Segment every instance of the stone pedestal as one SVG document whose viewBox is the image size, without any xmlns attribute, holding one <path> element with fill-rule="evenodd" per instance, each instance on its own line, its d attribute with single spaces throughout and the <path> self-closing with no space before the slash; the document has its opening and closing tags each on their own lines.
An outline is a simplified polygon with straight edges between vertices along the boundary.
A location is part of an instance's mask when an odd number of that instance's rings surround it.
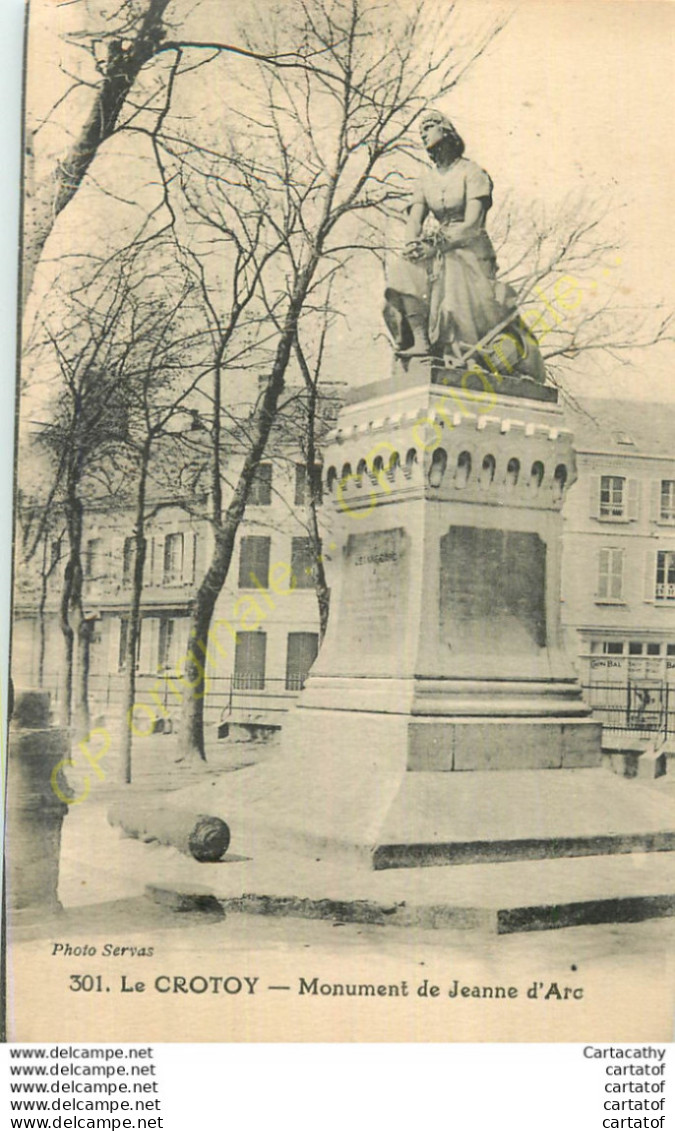
<svg viewBox="0 0 675 1131">
<path fill-rule="evenodd" d="M 228 784 L 226 815 L 236 849 L 253 856 L 277 849 L 325 861 L 350 855 L 376 870 L 434 864 L 470 864 L 673 849 L 675 824 L 662 799 L 618 781 L 601 768 L 601 726 L 592 719 L 564 645 L 560 621 L 561 507 L 576 476 L 573 446 L 554 389 L 517 379 L 492 380 L 412 362 L 392 379 L 360 390 L 343 410 L 325 456 L 327 504 L 334 508 L 331 614 L 327 635 L 303 692 L 282 729 L 282 757 Z"/>
<path fill-rule="evenodd" d="M 407 719 L 407 767 L 412 770 L 459 770 L 551 768 L 600 764 L 599 728 L 591 718 L 564 647 L 560 619 L 561 509 L 564 493 L 575 480 L 574 451 L 553 391 L 521 380 L 519 398 L 432 382 L 457 379 L 453 371 L 425 369 L 423 383 L 392 393 L 387 383 L 343 410 L 334 440 L 326 454 L 327 478 L 338 527 L 335 539 L 337 564 L 328 634 L 300 702 L 300 710 L 374 711 Z M 532 399 L 533 389 L 547 400 Z"/>
<path fill-rule="evenodd" d="M 68 808 L 63 791 L 66 787 L 62 779 L 56 778 L 56 789 L 51 781 L 58 765 L 69 758 L 69 731 L 50 725 L 49 694 L 42 692 L 18 692 L 9 731 L 8 788 L 6 848 L 7 872 L 7 904 L 10 912 L 51 913 L 61 910 L 57 894 L 62 823 Z"/>
</svg>

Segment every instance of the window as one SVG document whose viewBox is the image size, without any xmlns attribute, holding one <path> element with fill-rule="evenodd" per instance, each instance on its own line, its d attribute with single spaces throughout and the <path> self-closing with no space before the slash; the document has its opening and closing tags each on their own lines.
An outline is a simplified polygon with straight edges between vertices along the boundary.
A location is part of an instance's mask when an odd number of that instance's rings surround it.
<svg viewBox="0 0 675 1131">
<path fill-rule="evenodd" d="M 292 586 L 297 589 L 305 589 L 312 588 L 315 583 L 315 562 L 311 540 L 305 537 L 293 537 L 291 545 L 291 564 Z"/>
<path fill-rule="evenodd" d="M 655 598 L 659 600 L 675 601 L 675 551 L 657 551 Z"/>
<path fill-rule="evenodd" d="M 660 519 L 663 521 L 675 521 L 675 480 L 662 480 L 660 494 Z"/>
<path fill-rule="evenodd" d="M 246 536 L 241 539 L 240 548 L 239 571 L 239 587 L 248 589 L 253 588 L 268 588 L 269 582 L 269 565 L 271 538 L 264 536 Z"/>
<path fill-rule="evenodd" d="M 629 656 L 640 656 L 643 654 L 644 646 L 642 642 L 631 641 L 629 644 Z"/>
<path fill-rule="evenodd" d="M 125 538 L 123 550 L 123 585 L 127 586 L 131 584 L 134 566 L 135 550 L 135 538 L 132 536 Z"/>
<path fill-rule="evenodd" d="M 173 654 L 173 649 L 175 637 L 175 620 L 170 618 L 164 618 L 160 620 L 159 631 L 158 656 L 158 667 L 161 669 L 166 669 L 172 666 Z"/>
<path fill-rule="evenodd" d="M 600 486 L 600 517 L 622 518 L 625 514 L 626 502 L 626 481 L 623 477 L 611 476 L 602 476 Z"/>
<path fill-rule="evenodd" d="M 603 641 L 603 653 L 609 655 L 623 655 L 624 649 L 624 645 L 623 641 Z"/>
<path fill-rule="evenodd" d="M 660 656 L 661 652 L 661 647 L 659 643 L 648 643 L 646 648 L 648 656 Z"/>
<path fill-rule="evenodd" d="M 163 584 L 170 584 L 180 583 L 183 578 L 184 552 L 184 537 L 182 533 L 172 533 L 165 536 L 164 545 Z"/>
<path fill-rule="evenodd" d="M 248 503 L 252 505 L 267 506 L 271 504 L 272 468 L 271 463 L 261 463 L 256 470 L 251 486 L 248 499 Z"/>
<path fill-rule="evenodd" d="M 294 502 L 296 506 L 302 506 L 306 503 L 307 485 L 307 473 L 305 465 L 301 464 L 295 464 L 295 487 Z"/>
<path fill-rule="evenodd" d="M 99 537 L 88 541 L 87 540 L 85 552 L 85 577 L 91 579 L 100 576 L 102 569 L 102 562 L 101 557 L 102 541 Z"/>
<path fill-rule="evenodd" d="M 667 656 L 675 656 L 675 643 L 670 643 L 666 645 L 666 652 Z"/>
<path fill-rule="evenodd" d="M 286 690 L 301 690 L 318 652 L 318 634 L 310 632 L 297 632 L 288 634 L 287 647 L 286 684 Z"/>
<path fill-rule="evenodd" d="M 623 573 L 624 551 L 620 549 L 604 548 L 599 550 L 599 563 L 597 600 L 621 600 L 623 596 Z"/>
<path fill-rule="evenodd" d="M 234 687 L 239 689 L 258 690 L 264 690 L 265 678 L 266 634 L 261 632 L 238 632 L 236 636 L 234 674 Z"/>
</svg>

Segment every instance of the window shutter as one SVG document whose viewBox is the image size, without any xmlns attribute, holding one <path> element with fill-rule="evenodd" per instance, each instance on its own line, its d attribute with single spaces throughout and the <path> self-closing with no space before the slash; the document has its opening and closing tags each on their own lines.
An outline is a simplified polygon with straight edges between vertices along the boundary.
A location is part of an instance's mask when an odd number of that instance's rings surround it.
<svg viewBox="0 0 675 1131">
<path fill-rule="evenodd" d="M 241 689 L 253 689 L 264 690 L 265 682 L 266 633 L 258 632 L 238 632 L 236 637 L 234 673 L 234 687 Z"/>
<path fill-rule="evenodd" d="M 122 585 L 123 581 L 124 551 L 125 538 L 116 537 L 111 540 L 110 547 L 110 559 L 109 574 L 112 581 L 115 585 Z"/>
<path fill-rule="evenodd" d="M 140 652 L 139 659 L 139 672 L 144 673 L 153 673 L 157 670 L 158 662 L 158 648 L 159 620 L 154 617 L 144 617 L 142 620 Z"/>
<path fill-rule="evenodd" d="M 190 651 L 189 644 L 189 639 L 190 617 L 177 617 L 174 622 L 174 654 L 173 656 L 175 669 L 182 668 L 186 657 Z M 200 663 L 204 659 L 203 655 L 198 648 L 195 654 Z"/>
<path fill-rule="evenodd" d="M 640 481 L 630 478 L 627 482 L 627 516 L 629 520 L 637 520 L 639 516 L 640 498 Z"/>
<path fill-rule="evenodd" d="M 609 585 L 610 563 L 611 550 L 603 548 L 599 550 L 598 557 L 598 575 L 597 592 L 599 598 L 607 598 L 609 595 Z"/>
<path fill-rule="evenodd" d="M 291 570 L 294 581 L 294 588 L 298 589 L 311 588 L 315 585 L 315 563 L 311 540 L 306 537 L 293 537 L 291 544 Z"/>
<path fill-rule="evenodd" d="M 108 672 L 112 673 L 118 671 L 120 657 L 121 635 L 121 628 L 122 620 L 118 617 L 111 617 L 106 618 L 108 626 Z"/>
<path fill-rule="evenodd" d="M 269 580 L 269 566 L 271 538 L 262 536 L 246 536 L 241 538 L 240 544 L 239 587 L 247 589 L 256 587 L 268 588 Z"/>
<path fill-rule="evenodd" d="M 189 585 L 193 583 L 195 578 L 196 535 L 191 530 L 187 529 L 184 533 L 183 567 L 182 574 L 182 582 Z"/>
<path fill-rule="evenodd" d="M 194 536 L 191 529 L 185 529 L 180 533 L 183 540 L 182 545 L 182 561 L 180 561 L 180 580 L 182 585 L 191 585 L 194 573 Z"/>
<path fill-rule="evenodd" d="M 624 549 L 614 549 L 611 554 L 610 571 L 610 597 L 619 600 L 623 597 Z"/>
<path fill-rule="evenodd" d="M 160 584 L 172 577 L 173 572 L 172 567 L 172 534 L 166 534 L 160 544 L 161 549 L 158 555 L 158 571 Z"/>
<path fill-rule="evenodd" d="M 306 502 L 307 492 L 307 476 L 305 464 L 295 464 L 295 483 L 294 502 L 296 506 L 304 506 Z"/>
<path fill-rule="evenodd" d="M 653 602 L 655 599 L 656 573 L 656 551 L 650 550 L 646 552 L 645 561 L 644 588 L 644 600 Z"/>
<path fill-rule="evenodd" d="M 286 690 L 301 690 L 311 667 L 318 653 L 318 633 L 298 632 L 300 633 L 289 633 L 287 641 Z"/>
<path fill-rule="evenodd" d="M 158 579 L 157 559 L 159 555 L 158 546 L 158 539 L 153 536 L 148 539 L 147 553 L 146 570 L 147 583 L 151 586 L 159 584 Z"/>
<path fill-rule="evenodd" d="M 600 517 L 600 497 L 601 477 L 594 475 L 589 478 L 590 500 L 590 516 L 596 518 Z"/>
<path fill-rule="evenodd" d="M 659 521 L 661 510 L 661 480 L 655 480 L 651 482 L 650 495 L 650 519 L 653 521 Z"/>
</svg>

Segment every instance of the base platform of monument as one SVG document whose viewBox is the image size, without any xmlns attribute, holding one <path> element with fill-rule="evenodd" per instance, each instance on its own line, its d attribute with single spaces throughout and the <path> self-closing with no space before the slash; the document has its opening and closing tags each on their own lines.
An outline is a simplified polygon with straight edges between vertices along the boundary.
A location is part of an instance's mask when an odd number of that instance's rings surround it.
<svg viewBox="0 0 675 1131">
<path fill-rule="evenodd" d="M 216 812 L 230 823 L 232 846 L 220 864 L 200 864 L 172 853 L 154 854 L 147 889 L 154 900 L 187 910 L 220 906 L 224 911 L 345 922 L 508 933 L 612 922 L 635 922 L 675 915 L 675 834 L 671 787 L 620 779 L 601 770 L 458 773 L 408 773 L 380 830 L 378 847 L 357 844 L 365 813 L 371 813 L 376 791 L 373 765 L 365 776 L 354 776 L 354 764 L 349 765 L 351 786 L 337 797 L 316 790 L 303 759 L 274 759 L 180 792 L 171 803 Z M 316 806 L 320 807 L 326 840 L 317 837 Z M 419 828 L 434 829 L 434 839 L 419 843 Z"/>
<path fill-rule="evenodd" d="M 374 740 L 377 720 L 361 718 L 361 741 L 342 733 L 337 743 L 284 754 L 220 780 L 208 793 L 208 811 L 222 817 L 232 830 L 231 852 L 258 860 L 277 854 L 348 864 L 367 870 L 589 856 L 675 850 L 675 814 L 671 797 L 641 781 L 622 779 L 602 769 L 497 770 L 471 771 L 408 770 L 399 745 Z M 333 738 L 341 722 L 333 722 Z"/>
</svg>

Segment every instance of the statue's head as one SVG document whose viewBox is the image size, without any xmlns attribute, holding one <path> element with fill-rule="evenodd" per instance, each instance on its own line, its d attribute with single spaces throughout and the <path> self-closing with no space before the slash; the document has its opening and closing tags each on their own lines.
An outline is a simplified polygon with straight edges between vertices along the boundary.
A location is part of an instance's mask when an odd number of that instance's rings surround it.
<svg viewBox="0 0 675 1131">
<path fill-rule="evenodd" d="M 433 160 L 437 160 L 442 155 L 445 160 L 452 159 L 462 156 L 465 147 L 462 139 L 449 119 L 439 111 L 430 108 L 421 116 L 419 129 L 422 141 Z"/>
</svg>

